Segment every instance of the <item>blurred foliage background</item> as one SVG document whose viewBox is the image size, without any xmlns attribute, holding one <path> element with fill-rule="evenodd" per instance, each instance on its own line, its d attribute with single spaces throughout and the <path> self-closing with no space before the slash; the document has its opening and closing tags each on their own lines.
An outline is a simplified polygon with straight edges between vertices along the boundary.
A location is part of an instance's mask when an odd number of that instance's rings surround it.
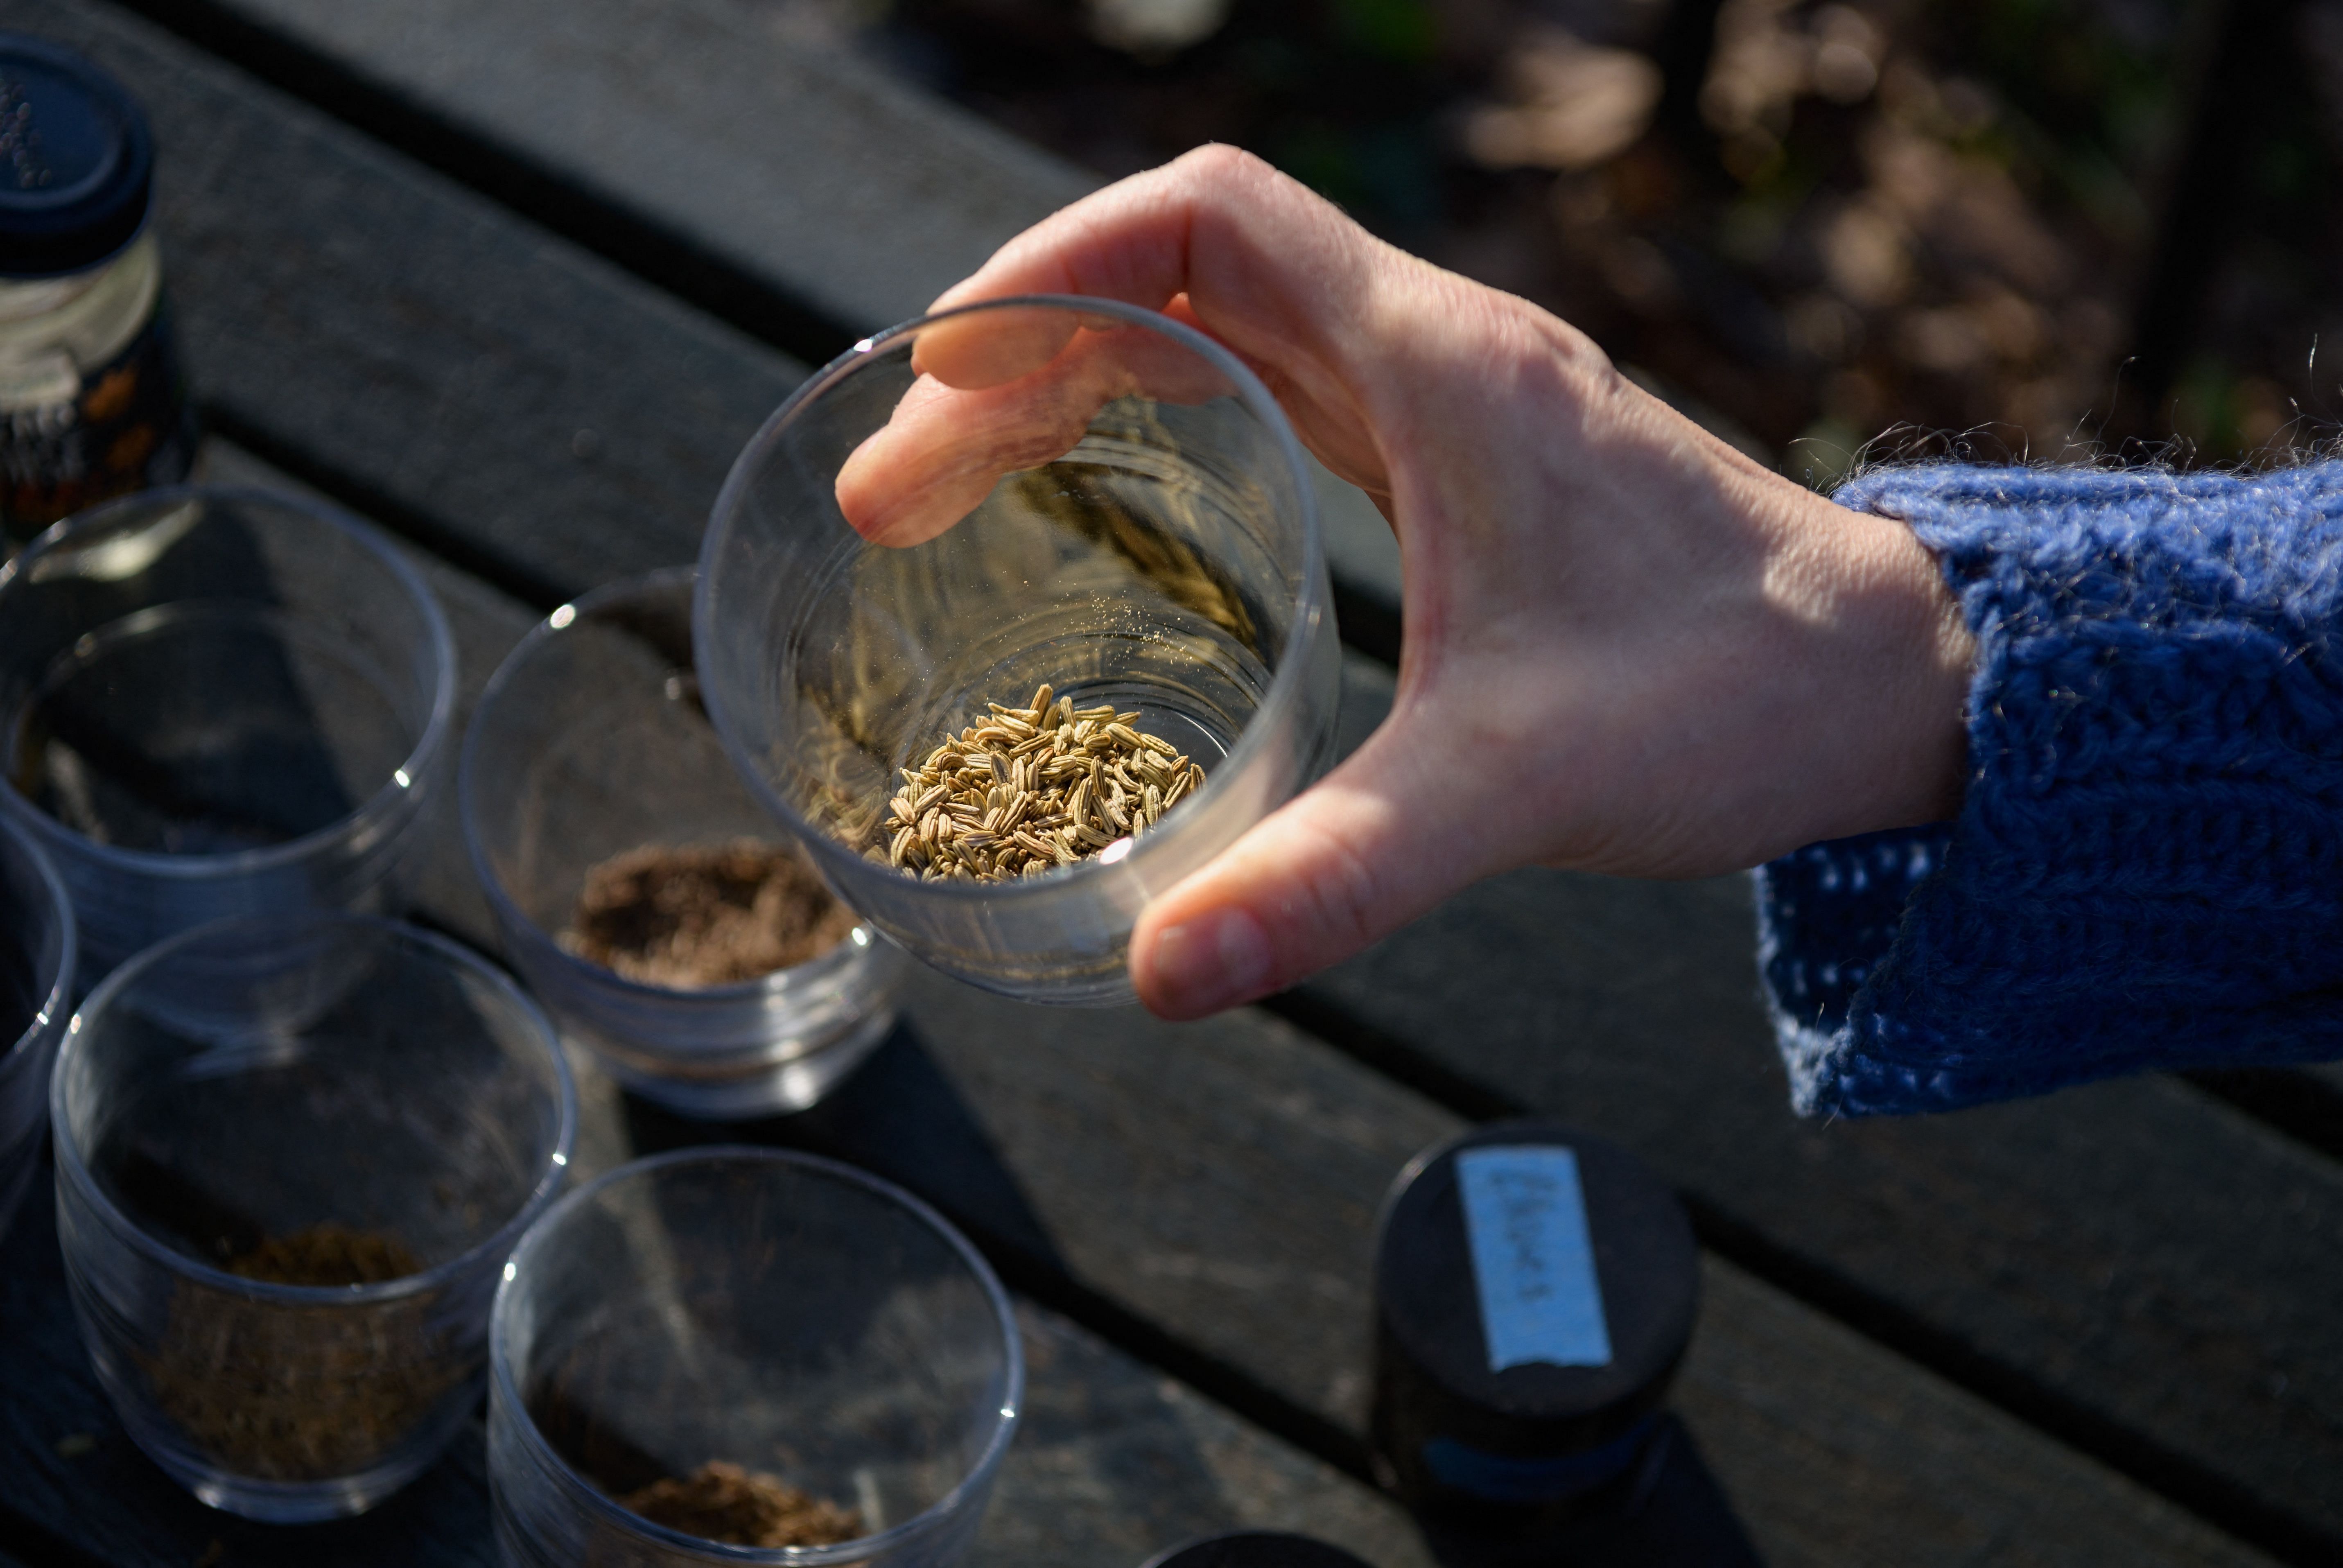
<svg viewBox="0 0 2343 1568">
<path fill-rule="evenodd" d="M 794 15 L 1013 131 L 1111 177 L 1216 139 L 1250 148 L 1320 190 L 1375 231 L 1453 269 L 1540 302 L 1586 329 L 1632 374 L 1764 459 L 1817 484 L 1832 481 L 1865 446 L 2073 461 L 2105 453 L 2197 464 L 2270 460 L 2333 435 L 2343 401 L 2343 0 L 774 0 Z"/>
</svg>

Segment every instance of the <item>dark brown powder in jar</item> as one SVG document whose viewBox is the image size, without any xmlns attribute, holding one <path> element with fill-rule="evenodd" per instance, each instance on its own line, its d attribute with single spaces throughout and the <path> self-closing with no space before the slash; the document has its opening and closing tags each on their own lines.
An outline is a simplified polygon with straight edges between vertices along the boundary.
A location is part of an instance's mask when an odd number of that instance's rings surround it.
<svg viewBox="0 0 2343 1568">
<path fill-rule="evenodd" d="M 421 1271 L 423 1265 L 397 1236 L 327 1222 L 263 1239 L 256 1246 L 226 1262 L 226 1271 L 242 1278 L 279 1284 L 332 1287 L 379 1283 Z"/>
<path fill-rule="evenodd" d="M 854 929 L 858 918 L 835 900 L 809 866 L 792 849 L 749 839 L 717 846 L 646 846 L 612 858 L 589 870 L 568 930 L 558 940 L 566 951 L 639 982 L 684 990 L 736 983 L 808 962 L 832 949 Z"/>
<path fill-rule="evenodd" d="M 250 1299 L 187 1280 L 176 1286 L 165 1332 L 152 1354 L 141 1358 L 158 1405 L 196 1446 L 234 1474 L 286 1482 L 357 1474 L 382 1462 L 471 1370 L 450 1354 L 437 1294 L 427 1291 L 382 1302 L 313 1304 Z M 327 1288 L 385 1282 L 421 1271 L 423 1264 L 397 1237 L 326 1222 L 274 1236 L 226 1261 L 225 1271 L 255 1282 Z"/>
<path fill-rule="evenodd" d="M 817 1498 L 769 1474 L 751 1473 L 738 1465 L 718 1461 L 705 1463 L 686 1479 L 665 1478 L 617 1499 L 620 1505 L 656 1523 L 709 1541 L 759 1548 L 820 1546 L 855 1539 L 864 1533 L 861 1513 Z"/>
</svg>

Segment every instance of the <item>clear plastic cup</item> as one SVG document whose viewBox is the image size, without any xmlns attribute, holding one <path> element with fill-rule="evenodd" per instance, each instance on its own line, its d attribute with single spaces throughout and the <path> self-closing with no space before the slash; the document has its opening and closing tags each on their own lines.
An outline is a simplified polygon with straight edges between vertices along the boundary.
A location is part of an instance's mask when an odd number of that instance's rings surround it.
<svg viewBox="0 0 2343 1568">
<path fill-rule="evenodd" d="M 769 1150 L 722 1147 L 687 1151 L 628 1164 L 562 1200 L 526 1235 L 508 1266 L 494 1312 L 488 1464 L 495 1529 L 508 1568 L 770 1563 L 943 1568 L 965 1554 L 1015 1427 L 1024 1379 L 1021 1342 L 1008 1299 L 982 1258 L 933 1211 L 894 1186 L 833 1161 Z M 833 1544 L 762 1549 L 718 1543 L 649 1522 L 616 1500 L 662 1480 L 689 1476 L 711 1462 L 732 1464 L 860 1513 L 862 1535 Z"/>
<path fill-rule="evenodd" d="M 874 1050 L 891 1026 L 901 955 L 863 922 L 825 954 L 759 978 L 690 990 L 635 981 L 567 950 L 560 941 L 592 868 L 642 846 L 710 846 L 777 837 L 770 818 L 734 772 L 701 705 L 689 648 L 693 569 L 684 567 L 603 588 L 558 610 L 514 648 L 486 689 L 466 736 L 458 790 L 467 844 L 502 932 L 507 956 L 566 1032 L 631 1090 L 689 1116 L 734 1118 L 809 1107 Z"/>
<path fill-rule="evenodd" d="M 307 1522 L 364 1511 L 430 1465 L 478 1404 L 487 1359 L 488 1312 L 499 1269 L 524 1227 L 550 1201 L 565 1172 L 576 1120 L 574 1089 L 551 1025 L 511 981 L 478 957 L 435 935 L 365 917 L 227 920 L 183 935 L 120 966 L 75 1017 L 51 1088 L 61 1253 L 85 1348 L 128 1434 L 166 1473 L 208 1504 L 271 1523 Z"/>
<path fill-rule="evenodd" d="M 1301 449 L 1273 398 L 1230 353 L 1166 317 L 1099 299 L 1031 298 L 987 304 L 910 323 L 861 344 L 815 376 L 773 416 L 734 465 L 704 540 L 694 620 L 698 667 L 708 708 L 736 764 L 850 904 L 918 959 L 986 989 L 1031 1001 L 1106 1005 L 1130 999 L 1126 948 L 1140 911 L 1312 779 L 1331 759 L 1340 661 L 1317 518 Z M 1205 767 L 1206 786 L 1125 849 L 1016 882 L 922 879 L 865 858 L 902 769 L 999 703 L 1021 707 L 1043 682 L 1083 705 L 1110 701 Z M 920 367 L 944 362 L 979 391 L 946 394 Z M 892 544 L 868 541 L 840 507 L 842 476 L 866 525 Z"/>
<path fill-rule="evenodd" d="M 69 1017 L 76 952 L 75 926 L 64 885 L 36 844 L 14 824 L 0 819 L 0 1042 L 7 1042 L 0 1050 L 0 1236 L 5 1234 L 32 1178 L 45 1121 L 51 1065 Z"/>
<path fill-rule="evenodd" d="M 374 529 L 321 503 L 252 490 L 189 487 L 149 491 L 88 510 L 55 527 L 0 572 L 0 808 L 44 844 L 71 893 L 82 933 L 84 989 L 137 950 L 213 919 L 309 909 L 387 910 L 397 895 L 393 874 L 415 823 L 447 768 L 455 684 L 453 645 L 441 611 L 421 578 Z"/>
</svg>

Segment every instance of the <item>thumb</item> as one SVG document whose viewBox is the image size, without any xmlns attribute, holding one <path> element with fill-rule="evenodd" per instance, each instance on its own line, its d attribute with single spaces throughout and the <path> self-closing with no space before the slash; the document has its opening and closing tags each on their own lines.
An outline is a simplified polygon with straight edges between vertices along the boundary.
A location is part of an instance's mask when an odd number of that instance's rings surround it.
<svg viewBox="0 0 2343 1568">
<path fill-rule="evenodd" d="M 1427 725 L 1395 713 L 1360 750 L 1327 778 L 1258 824 L 1227 850 L 1145 910 L 1133 933 L 1130 966 L 1136 991 L 1149 1010 L 1172 1020 L 1194 1019 L 1270 994 L 1360 951 L 1493 869 L 1481 824 L 1487 815 L 1458 799 L 1457 769 L 1438 765 L 1444 749 L 1425 744 Z"/>
</svg>

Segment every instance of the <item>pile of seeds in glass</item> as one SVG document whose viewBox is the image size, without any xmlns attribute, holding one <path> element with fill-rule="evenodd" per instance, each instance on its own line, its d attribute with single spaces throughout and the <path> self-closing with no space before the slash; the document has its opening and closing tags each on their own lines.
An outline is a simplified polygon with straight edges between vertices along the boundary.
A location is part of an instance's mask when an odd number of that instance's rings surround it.
<svg viewBox="0 0 2343 1568">
<path fill-rule="evenodd" d="M 904 782 L 880 828 L 882 841 L 865 854 L 930 880 L 956 877 L 990 882 L 1031 876 L 1096 855 L 1117 842 L 1143 833 L 1204 782 L 1204 770 L 1171 743 L 1131 728 L 1137 712 L 1117 712 L 1111 704 L 1079 709 L 1044 683 L 1023 709 L 988 704 L 991 716 L 943 740 L 918 769 L 903 769 Z"/>
</svg>

